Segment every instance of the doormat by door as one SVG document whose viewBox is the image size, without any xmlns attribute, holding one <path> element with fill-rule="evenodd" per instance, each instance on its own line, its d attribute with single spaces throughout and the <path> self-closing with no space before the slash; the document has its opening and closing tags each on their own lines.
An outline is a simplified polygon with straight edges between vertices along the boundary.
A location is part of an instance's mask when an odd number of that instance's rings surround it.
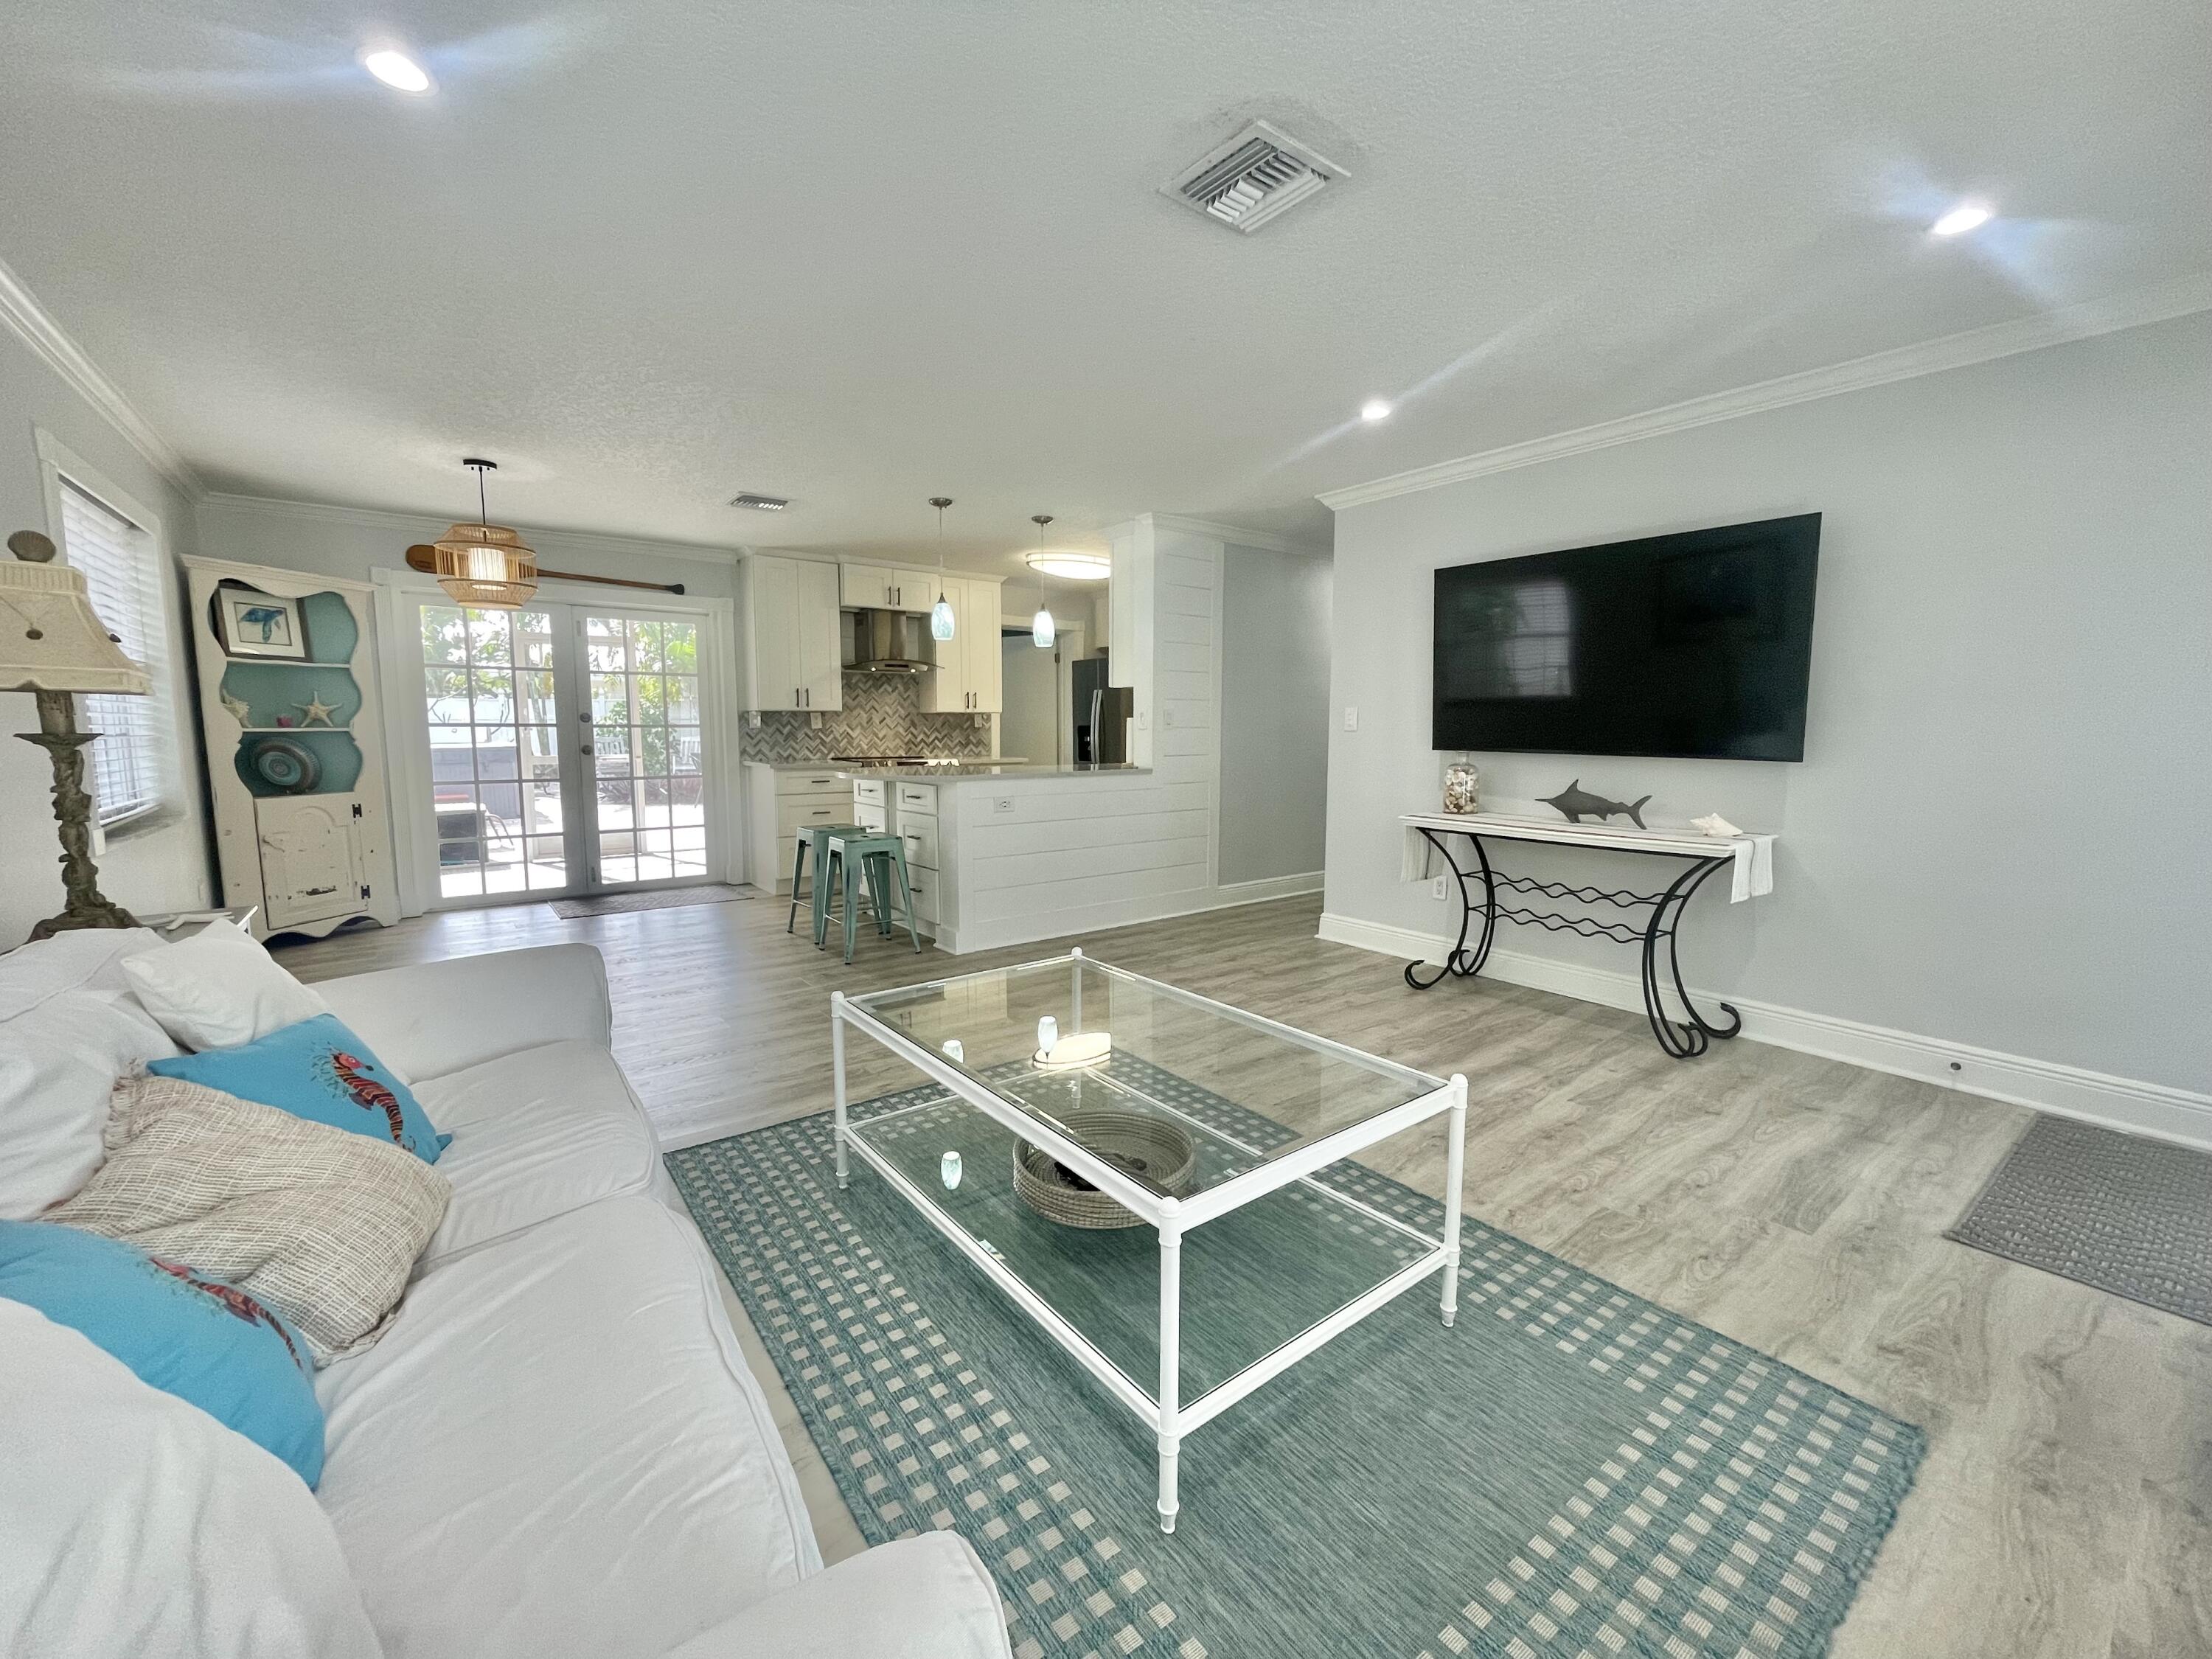
<svg viewBox="0 0 2212 1659">
<path fill-rule="evenodd" d="M 1947 1238 L 2203 1323 L 2212 1324 L 2212 1153 L 2049 1115 L 2038 1115 Z"/>
<path fill-rule="evenodd" d="M 709 884 L 550 900 L 548 903 L 556 915 L 566 920 L 663 908 L 741 901 L 754 897 L 753 890 L 720 884 Z"/>
</svg>

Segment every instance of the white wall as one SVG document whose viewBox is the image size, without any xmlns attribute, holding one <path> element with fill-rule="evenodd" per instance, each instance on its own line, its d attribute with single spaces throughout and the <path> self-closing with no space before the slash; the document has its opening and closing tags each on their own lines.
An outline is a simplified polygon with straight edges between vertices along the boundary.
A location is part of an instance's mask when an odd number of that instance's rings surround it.
<svg viewBox="0 0 2212 1659">
<path fill-rule="evenodd" d="M 1775 894 L 1734 908 L 1709 890 L 1689 919 L 1683 954 L 1691 981 L 1785 1011 L 1996 1052 L 1954 1074 L 1937 1049 L 1894 1066 L 2024 1098 L 2106 1101 L 2107 1115 L 2176 1133 L 2211 1132 L 2212 1025 L 2212 315 L 2202 314 L 1375 501 L 1339 514 L 1332 704 L 1359 708 L 1357 733 L 1332 720 L 1325 932 L 1373 945 L 1445 929 L 1447 908 L 1399 879 L 1398 812 L 1436 805 L 1441 761 L 1429 743 L 1431 570 L 1444 565 L 1817 509 L 1824 517 L 1806 761 L 1792 764 L 1484 754 L 1486 798 L 1544 796 L 1571 781 L 1621 799 L 1653 793 L 1650 817 L 1674 823 L 1715 809 L 1746 827 L 1779 831 Z M 1523 927 L 1503 927 L 1500 942 L 1530 968 L 1633 969 L 1629 951 Z M 1514 850 L 1508 867 L 1620 877 L 1620 860 Z M 1885 1039 L 1838 1027 L 1833 1053 Z"/>
<path fill-rule="evenodd" d="M 1223 596 L 1219 880 L 1224 884 L 1313 872 L 1322 868 L 1327 812 L 1332 566 L 1324 557 L 1231 544 L 1226 549 Z"/>
<path fill-rule="evenodd" d="M 15 335 L 0 328 L 0 541 L 19 529 L 36 529 L 60 541 L 60 526 L 48 523 L 35 435 L 42 429 L 160 520 L 169 559 L 193 550 L 193 517 L 180 491 Z M 183 763 L 173 775 L 175 805 L 153 822 L 111 835 L 99 859 L 101 891 L 129 909 L 148 913 L 199 907 L 209 902 L 209 852 L 198 751 L 179 572 L 171 568 L 165 586 L 169 614 L 166 659 L 167 697 Z M 51 803 L 52 768 L 46 752 L 11 735 L 40 729 L 33 699 L 29 693 L 0 692 L 0 950 L 19 944 L 35 923 L 63 908 L 58 840 Z"/>
</svg>

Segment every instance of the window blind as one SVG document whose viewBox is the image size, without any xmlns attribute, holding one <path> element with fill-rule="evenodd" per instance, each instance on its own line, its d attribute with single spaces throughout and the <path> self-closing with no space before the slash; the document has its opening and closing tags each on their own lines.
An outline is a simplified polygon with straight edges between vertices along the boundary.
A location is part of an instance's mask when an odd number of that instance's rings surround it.
<svg viewBox="0 0 2212 1659">
<path fill-rule="evenodd" d="M 156 665 L 161 635 L 161 610 L 153 546 L 147 532 L 64 477 L 60 489 L 64 557 L 85 577 L 92 607 L 109 632 L 118 636 L 125 653 L 151 671 Z M 80 698 L 81 724 L 102 735 L 87 748 L 90 785 L 98 823 L 109 826 L 155 808 L 161 800 L 162 767 L 156 736 L 160 679 L 156 674 L 155 696 L 87 694 Z"/>
</svg>

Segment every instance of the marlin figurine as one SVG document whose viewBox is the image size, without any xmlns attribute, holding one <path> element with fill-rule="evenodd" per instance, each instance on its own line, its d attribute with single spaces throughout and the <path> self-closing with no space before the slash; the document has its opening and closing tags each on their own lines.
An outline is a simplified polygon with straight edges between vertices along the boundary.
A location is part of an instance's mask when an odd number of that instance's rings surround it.
<svg viewBox="0 0 2212 1659">
<path fill-rule="evenodd" d="M 1639 829 L 1645 828 L 1639 811 L 1652 798 L 1649 793 L 1632 803 L 1618 802 L 1580 789 L 1578 778 L 1557 795 L 1541 799 L 1560 811 L 1569 822 L 1579 823 L 1586 815 L 1602 820 L 1618 813 L 1628 817 Z"/>
</svg>

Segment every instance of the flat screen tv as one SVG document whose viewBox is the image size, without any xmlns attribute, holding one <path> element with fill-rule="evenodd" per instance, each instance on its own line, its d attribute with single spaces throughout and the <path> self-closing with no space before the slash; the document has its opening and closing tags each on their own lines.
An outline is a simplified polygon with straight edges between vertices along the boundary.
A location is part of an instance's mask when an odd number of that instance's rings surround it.
<svg viewBox="0 0 2212 1659">
<path fill-rule="evenodd" d="M 1793 761 L 1802 760 L 1820 519 L 1814 514 L 1437 569 L 1435 574 L 1433 746 L 1438 749 Z"/>
</svg>

